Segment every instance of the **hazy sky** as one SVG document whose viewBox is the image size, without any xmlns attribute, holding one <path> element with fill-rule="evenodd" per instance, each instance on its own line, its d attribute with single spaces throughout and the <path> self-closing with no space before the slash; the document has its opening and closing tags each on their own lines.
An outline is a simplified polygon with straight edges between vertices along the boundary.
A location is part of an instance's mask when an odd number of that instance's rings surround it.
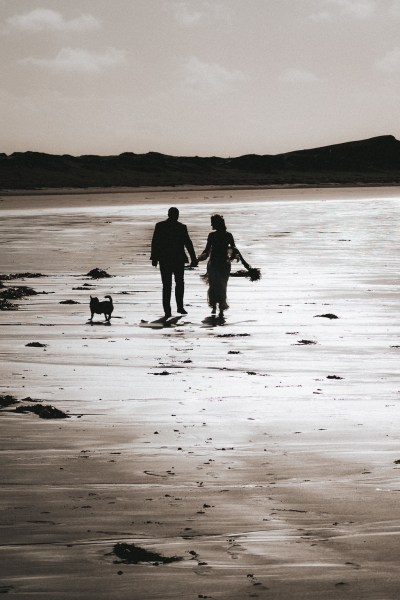
<svg viewBox="0 0 400 600">
<path fill-rule="evenodd" d="M 154 151 L 178 155 L 236 156 L 248 153 L 270 154 L 387 134 L 400 137 L 400 0 L 0 0 L 0 152 L 33 150 L 59 154 L 118 154 L 125 151 L 140 153 Z"/>
</svg>

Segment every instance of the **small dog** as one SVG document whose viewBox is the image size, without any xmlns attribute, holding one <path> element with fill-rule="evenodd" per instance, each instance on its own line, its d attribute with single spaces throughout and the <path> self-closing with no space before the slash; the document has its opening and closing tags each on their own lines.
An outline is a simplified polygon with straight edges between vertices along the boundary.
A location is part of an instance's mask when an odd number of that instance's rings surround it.
<svg viewBox="0 0 400 600">
<path fill-rule="evenodd" d="M 100 302 L 98 298 L 90 296 L 90 307 L 91 317 L 88 321 L 92 321 L 94 314 L 104 314 L 105 320 L 109 322 L 114 308 L 112 298 L 110 295 L 104 297 L 109 299 L 104 301 Z"/>
</svg>

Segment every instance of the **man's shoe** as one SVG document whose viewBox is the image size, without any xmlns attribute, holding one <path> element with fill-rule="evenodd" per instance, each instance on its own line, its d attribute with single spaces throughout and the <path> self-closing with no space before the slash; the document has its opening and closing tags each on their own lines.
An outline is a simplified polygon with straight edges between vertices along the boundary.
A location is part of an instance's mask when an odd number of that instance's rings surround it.
<svg viewBox="0 0 400 600">
<path fill-rule="evenodd" d="M 169 319 L 172 315 L 172 313 L 170 312 L 166 312 L 164 316 L 165 319 Z"/>
<path fill-rule="evenodd" d="M 177 308 L 177 312 L 183 315 L 187 315 L 188 314 L 186 310 L 182 307 L 178 309 Z"/>
</svg>

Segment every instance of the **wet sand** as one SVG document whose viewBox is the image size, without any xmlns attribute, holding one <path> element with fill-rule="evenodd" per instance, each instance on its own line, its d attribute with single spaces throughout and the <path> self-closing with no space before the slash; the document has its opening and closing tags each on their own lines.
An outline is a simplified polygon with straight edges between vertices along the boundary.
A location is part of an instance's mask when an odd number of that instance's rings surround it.
<svg viewBox="0 0 400 600">
<path fill-rule="evenodd" d="M 360 190 L 209 190 L 77 195 L 5 197 L 0 198 L 1 273 L 38 272 L 44 276 L 3 282 L 6 286 L 27 285 L 42 293 L 16 301 L 20 310 L 0 312 L 1 391 L 31 405 L 37 401 L 64 411 L 70 418 L 46 420 L 33 413 L 15 413 L 13 404 L 0 410 L 1 444 L 0 593 L 23 599 L 163 600 L 208 598 L 225 599 L 266 598 L 396 600 L 400 594 L 398 546 L 400 532 L 399 433 L 399 252 L 398 244 L 400 192 L 393 188 Z M 225 323 L 212 319 L 206 303 L 205 264 L 186 273 L 187 316 L 173 319 L 169 326 L 162 323 L 160 276 L 149 262 L 149 245 L 154 225 L 172 204 L 178 205 L 199 254 L 205 245 L 211 212 L 221 212 L 245 259 L 263 272 L 260 282 L 231 277 L 228 291 L 230 306 Z M 112 552 L 117 543 L 134 544 L 146 550 L 182 560 L 168 564 L 125 564 Z M 115 307 L 110 326 L 99 315 L 89 324 L 89 294 L 102 298 L 111 293 Z M 113 276 L 95 281 L 84 275 L 97 266 Z M 78 304 L 59 304 L 70 299 Z"/>
</svg>

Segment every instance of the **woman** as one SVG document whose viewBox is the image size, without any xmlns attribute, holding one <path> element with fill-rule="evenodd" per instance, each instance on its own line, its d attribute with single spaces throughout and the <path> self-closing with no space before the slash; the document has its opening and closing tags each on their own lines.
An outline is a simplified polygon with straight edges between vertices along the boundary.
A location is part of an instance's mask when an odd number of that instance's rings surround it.
<svg viewBox="0 0 400 600">
<path fill-rule="evenodd" d="M 214 316 L 218 303 L 219 311 L 219 316 L 223 317 L 225 310 L 229 308 L 227 301 L 227 286 L 231 268 L 231 260 L 240 257 L 240 254 L 236 248 L 233 236 L 226 229 L 224 218 L 220 214 L 211 215 L 211 226 L 214 231 L 209 234 L 206 247 L 204 251 L 198 258 L 199 261 L 209 259 L 207 267 L 207 275 L 209 287 L 208 292 L 208 301 Z"/>
</svg>

